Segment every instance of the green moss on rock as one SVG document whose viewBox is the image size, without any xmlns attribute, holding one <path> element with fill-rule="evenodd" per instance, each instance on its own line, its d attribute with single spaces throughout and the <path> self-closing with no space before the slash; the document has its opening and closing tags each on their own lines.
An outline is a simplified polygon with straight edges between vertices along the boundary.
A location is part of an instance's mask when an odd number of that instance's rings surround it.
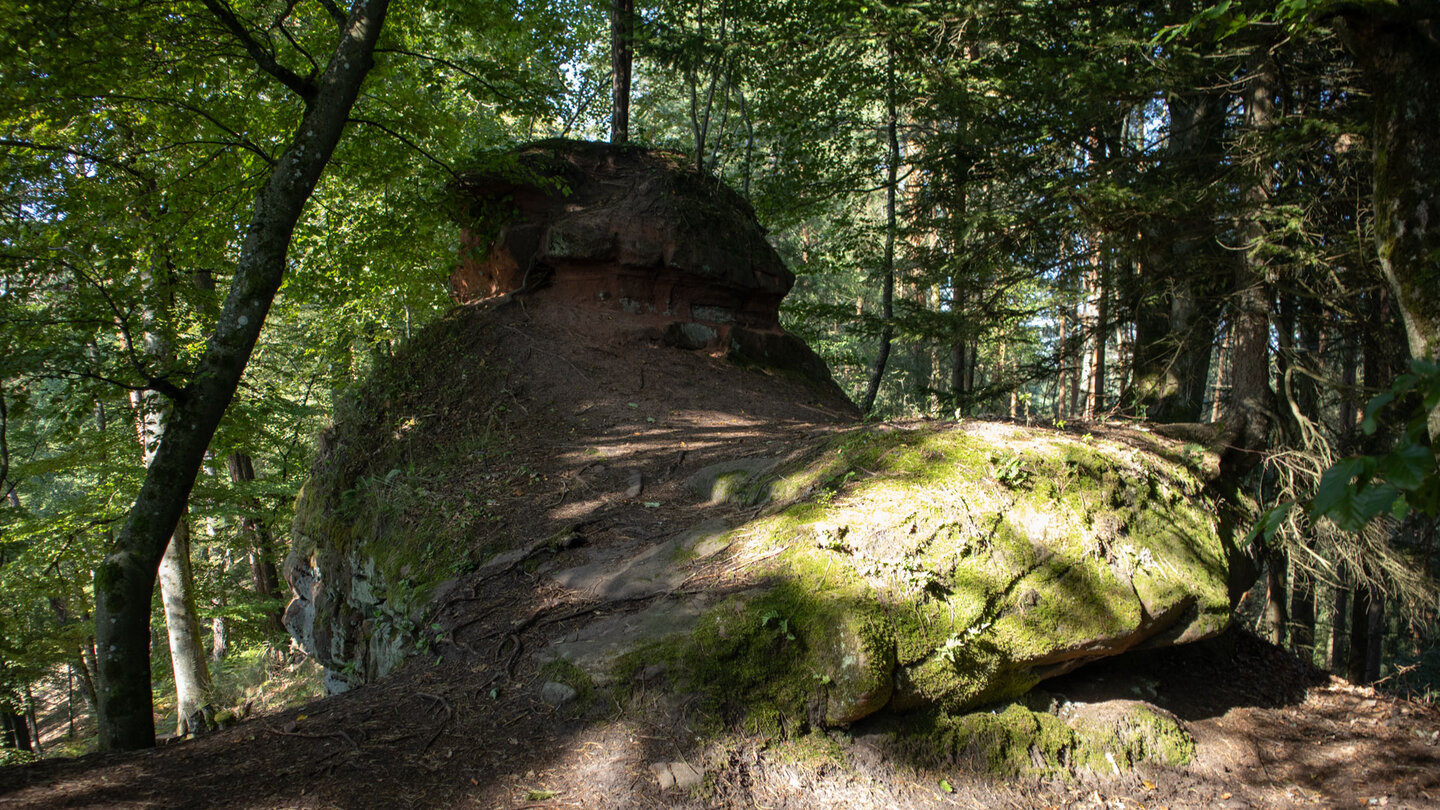
<svg viewBox="0 0 1440 810">
<path fill-rule="evenodd" d="M 508 374 L 494 349 L 491 324 L 475 309 L 461 309 L 415 336 L 395 357 L 377 366 L 357 397 L 341 403 L 334 427 L 328 432 L 310 478 L 297 499 L 287 573 L 305 606 L 290 628 L 329 670 L 332 689 L 384 677 L 419 642 L 427 605 L 448 581 L 472 568 L 481 556 L 505 549 L 475 544 L 492 519 L 486 508 L 487 492 L 498 485 L 477 478 L 485 460 L 503 457 L 513 439 L 505 430 L 504 392 Z"/>
<path fill-rule="evenodd" d="M 1144 704 L 1125 701 L 1088 707 L 1065 707 L 1058 713 L 1033 710 L 1021 703 L 1012 703 L 992 710 L 961 714 L 939 713 L 920 719 L 896 742 L 923 762 L 933 765 L 964 764 L 975 770 L 1006 777 L 1029 776 L 1070 778 L 1086 774 L 1116 774 L 1130 771 L 1142 762 L 1175 767 L 1190 763 L 1195 753 L 1195 741 L 1177 720 Z"/>
<path fill-rule="evenodd" d="M 781 718 L 805 717 L 820 725 L 846 725 L 888 704 L 896 708 L 930 705 L 954 712 L 1023 694 L 1044 679 L 1159 638 L 1200 638 L 1223 630 L 1229 615 L 1224 546 L 1194 472 L 1179 462 L 1117 442 L 996 424 L 970 428 L 861 428 L 833 439 L 748 484 L 770 501 L 768 512 L 732 534 L 736 543 L 768 555 L 757 571 L 765 586 L 714 610 L 692 639 L 685 658 L 697 689 L 739 706 L 749 703 L 761 726 Z"/>
</svg>

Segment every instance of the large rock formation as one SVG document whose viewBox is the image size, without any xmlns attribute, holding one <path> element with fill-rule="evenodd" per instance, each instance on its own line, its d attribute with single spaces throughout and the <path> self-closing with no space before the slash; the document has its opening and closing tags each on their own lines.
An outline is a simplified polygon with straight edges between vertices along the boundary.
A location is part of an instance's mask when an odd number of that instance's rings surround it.
<svg viewBox="0 0 1440 810">
<path fill-rule="evenodd" d="M 299 502 L 287 575 L 298 594 L 286 624 L 326 666 L 334 690 L 380 678 L 415 651 L 473 654 L 484 639 L 515 637 L 532 661 L 581 687 L 659 679 L 719 706 L 744 707 L 756 728 L 788 729 L 796 722 L 843 726 L 880 710 L 932 705 L 955 710 L 1011 697 L 1087 661 L 1146 645 L 1181 643 L 1217 633 L 1228 621 L 1227 573 L 1233 551 L 1195 474 L 1204 452 L 1139 430 L 1107 429 L 1081 434 L 984 423 L 857 426 L 854 412 L 812 353 L 779 328 L 774 309 L 792 280 L 737 196 L 660 155 L 601 146 L 549 144 L 520 153 L 517 170 L 469 177 L 471 245 L 487 245 L 455 272 L 455 289 L 477 299 L 421 334 L 342 411 Z M 554 174 L 564 178 L 568 195 L 547 184 Z"/>
<path fill-rule="evenodd" d="M 489 170 L 470 172 L 455 184 L 463 212 L 462 257 L 450 280 L 453 296 L 464 304 L 544 285 L 567 304 L 625 313 L 633 324 L 653 326 L 669 343 L 688 349 L 709 348 L 774 367 L 792 369 L 829 385 L 829 372 L 809 348 L 780 329 L 777 308 L 796 280 L 766 239 L 747 201 L 717 180 L 691 171 L 684 156 L 604 144 L 556 140 L 541 142 L 512 153 Z"/>
</svg>

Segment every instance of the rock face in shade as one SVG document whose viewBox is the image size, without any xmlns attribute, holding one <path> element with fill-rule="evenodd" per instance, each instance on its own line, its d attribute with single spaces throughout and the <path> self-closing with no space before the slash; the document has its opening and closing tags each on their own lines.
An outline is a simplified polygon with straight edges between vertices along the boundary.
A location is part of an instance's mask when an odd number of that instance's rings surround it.
<svg viewBox="0 0 1440 810">
<path fill-rule="evenodd" d="M 778 326 L 778 305 L 794 284 L 794 277 L 768 242 L 747 201 L 717 180 L 694 172 L 681 155 L 599 143 L 550 140 L 519 149 L 502 168 L 468 174 L 457 185 L 464 208 L 461 262 L 450 278 L 455 300 L 467 303 L 544 286 L 548 297 L 576 306 L 614 310 L 630 316 L 629 323 L 653 329 L 668 343 L 686 349 L 703 349 L 795 372 L 830 386 L 830 375 L 818 355 Z"/>
</svg>

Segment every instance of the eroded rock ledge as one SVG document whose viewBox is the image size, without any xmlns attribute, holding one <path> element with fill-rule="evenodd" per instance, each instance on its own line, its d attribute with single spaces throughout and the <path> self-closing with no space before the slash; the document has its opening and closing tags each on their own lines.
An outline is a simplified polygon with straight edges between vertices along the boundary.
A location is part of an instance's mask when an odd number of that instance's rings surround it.
<svg viewBox="0 0 1440 810">
<path fill-rule="evenodd" d="M 747 201 L 716 179 L 696 173 L 682 155 L 599 143 L 551 140 L 524 147 L 500 160 L 494 168 L 468 173 L 453 186 L 461 198 L 462 257 L 450 280 L 454 299 L 467 304 L 545 285 L 553 301 L 625 314 L 631 328 L 650 328 L 661 340 L 685 349 L 704 349 L 768 366 L 792 370 L 829 386 L 831 380 L 823 362 L 804 344 L 779 326 L 778 305 L 794 284 L 794 276 L 768 242 Z"/>
</svg>

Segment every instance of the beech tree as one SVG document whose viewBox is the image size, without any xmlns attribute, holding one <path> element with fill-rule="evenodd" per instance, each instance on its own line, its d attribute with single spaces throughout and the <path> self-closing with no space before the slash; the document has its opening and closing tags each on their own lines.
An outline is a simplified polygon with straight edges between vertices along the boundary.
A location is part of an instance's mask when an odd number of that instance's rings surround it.
<svg viewBox="0 0 1440 810">
<path fill-rule="evenodd" d="M 296 223 L 338 143 L 367 73 L 386 14 L 389 0 L 356 0 L 347 12 L 328 0 L 303 6 L 235 8 L 223 0 L 195 3 L 68 4 L 63 8 L 25 4 L 5 11 L 22 58 L 6 63 L 31 75 L 7 77 L 13 93 L 28 94 L 39 115 L 15 119 L 5 145 L 11 149 L 59 156 L 46 167 L 58 176 L 34 176 L 36 183 L 65 183 L 68 168 L 78 189 L 100 171 L 121 176 L 143 175 L 147 148 L 216 147 L 192 171 L 203 176 L 208 166 L 248 154 L 249 162 L 232 163 L 231 188 L 255 184 L 252 211 L 206 212 L 205 220 L 219 224 L 227 215 L 234 226 L 211 235 L 233 259 L 230 289 L 199 357 L 168 367 L 133 358 L 140 380 L 134 389 L 164 395 L 168 410 L 139 492 L 95 573 L 98 720 L 102 748 L 129 749 L 154 745 L 148 624 L 158 567 L 182 514 L 205 452 L 234 393 L 287 268 L 287 252 Z M 158 215 L 166 215 L 176 186 L 166 184 L 140 200 Z M 289 132 L 271 152 L 257 128 L 264 116 Z M 178 110 L 191 131 L 171 130 L 165 140 L 146 140 Z M 180 263 L 198 254 L 179 245 L 163 259 Z M 122 308 L 113 313 L 123 331 L 131 316 Z M 114 222 L 143 230 L 147 222 L 120 218 Z M 241 102 L 255 106 L 250 116 L 236 113 Z M 80 254 L 80 246 L 59 244 L 55 249 Z M 83 261 L 116 261 L 97 252 Z M 245 83 L 254 87 L 248 98 L 237 97 Z M 184 174 L 166 179 L 171 184 L 186 182 Z M 323 61 L 310 54 L 323 46 Z M 244 76 L 265 76 L 260 84 Z"/>
</svg>

